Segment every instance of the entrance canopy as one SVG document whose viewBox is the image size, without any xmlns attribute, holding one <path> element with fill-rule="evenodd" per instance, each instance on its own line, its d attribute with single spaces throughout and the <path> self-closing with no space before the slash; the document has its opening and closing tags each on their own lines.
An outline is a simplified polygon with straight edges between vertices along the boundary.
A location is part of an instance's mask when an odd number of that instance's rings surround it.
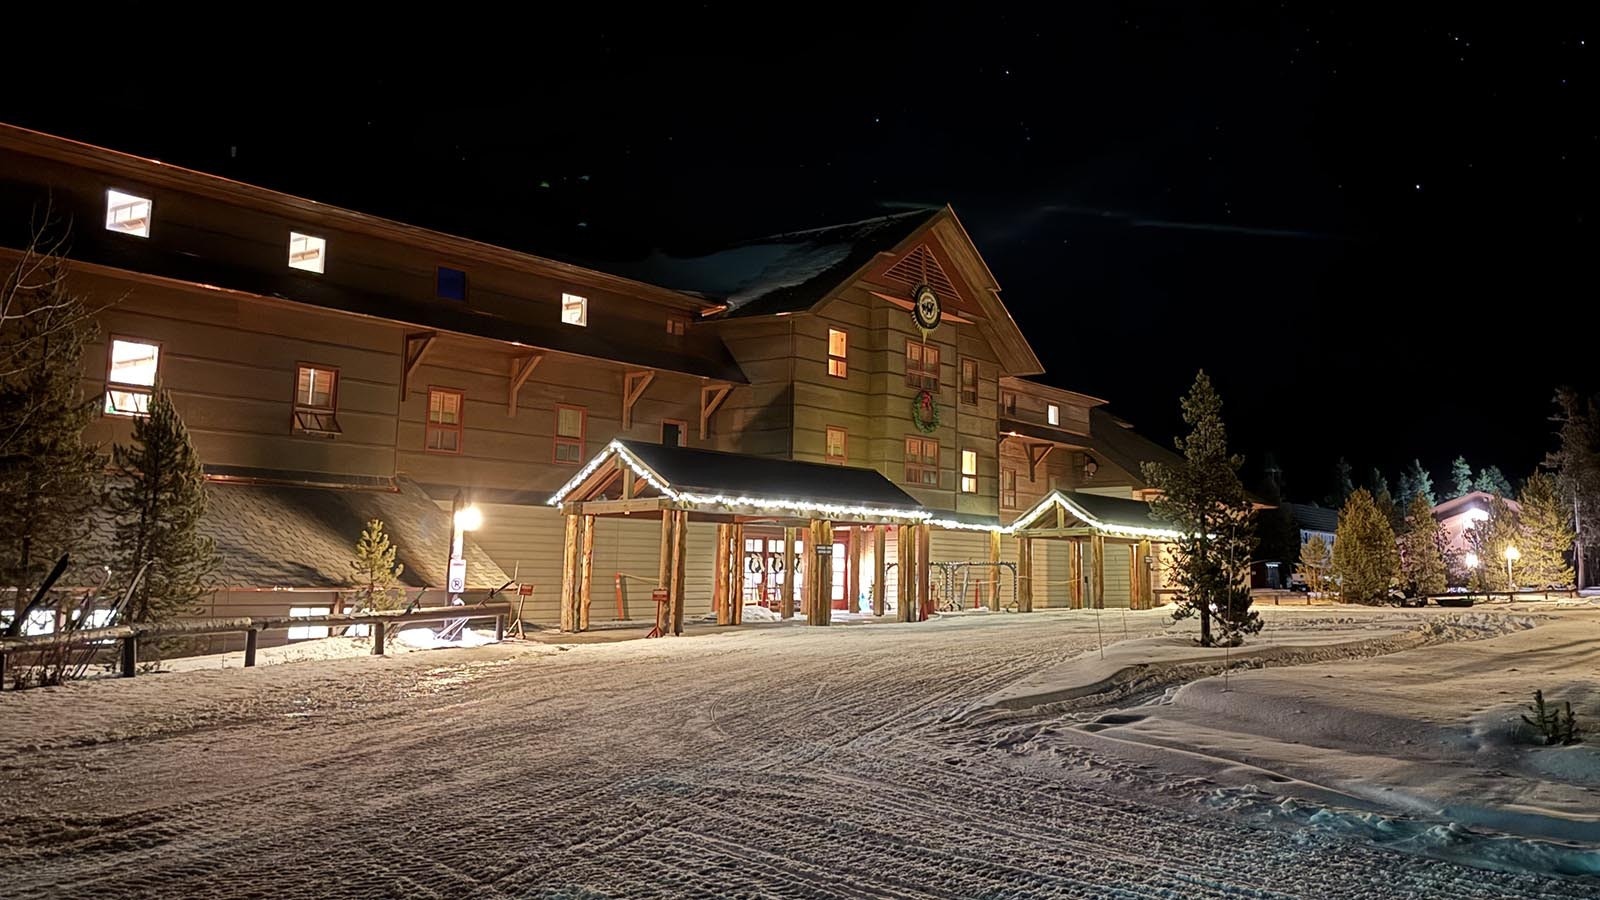
<svg viewBox="0 0 1600 900">
<path fill-rule="evenodd" d="M 633 514 L 661 510 L 680 510 L 732 517 L 814 519 L 871 524 L 917 524 L 933 517 L 913 498 L 875 470 L 739 454 L 614 439 L 548 500 L 548 504 L 587 515 Z"/>
<path fill-rule="evenodd" d="M 1049 537 L 1073 537 L 1093 535 L 1130 540 L 1173 541 L 1182 535 L 1179 531 L 1152 517 L 1149 502 L 1075 491 L 1053 491 L 1007 527 L 1018 536 Z"/>
</svg>

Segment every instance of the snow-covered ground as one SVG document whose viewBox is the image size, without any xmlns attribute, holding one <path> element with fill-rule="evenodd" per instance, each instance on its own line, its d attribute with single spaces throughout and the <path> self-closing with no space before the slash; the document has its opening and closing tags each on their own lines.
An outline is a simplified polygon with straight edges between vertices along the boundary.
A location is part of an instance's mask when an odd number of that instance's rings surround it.
<svg viewBox="0 0 1600 900">
<path fill-rule="evenodd" d="M 1535 687 L 1573 700 L 1581 718 L 1600 722 L 1600 613 L 1345 610 L 1268 608 L 1269 629 L 1241 655 L 1224 691 L 1216 657 L 1189 649 L 1160 612 L 994 614 L 826 629 L 761 625 L 686 638 L 602 643 L 524 643 L 171 674 L 0 694 L 0 893 L 7 897 L 204 896 L 1082 896 L 1154 897 L 1595 896 L 1600 880 L 1576 874 L 1595 856 L 1593 747 L 1531 750 L 1509 742 L 1510 721 Z"/>
</svg>

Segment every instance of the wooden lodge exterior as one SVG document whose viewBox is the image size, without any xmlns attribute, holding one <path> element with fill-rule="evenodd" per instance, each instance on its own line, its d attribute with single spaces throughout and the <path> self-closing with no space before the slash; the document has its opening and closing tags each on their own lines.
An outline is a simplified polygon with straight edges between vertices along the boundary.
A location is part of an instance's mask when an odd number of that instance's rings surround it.
<svg viewBox="0 0 1600 900">
<path fill-rule="evenodd" d="M 999 299 L 999 285 L 950 207 L 764 238 L 695 260 L 655 258 L 626 273 L 596 271 L 487 245 L 60 138 L 0 125 L 0 263 L 10 268 L 46 206 L 70 226 L 70 280 L 101 312 L 101 341 L 86 355 L 84 393 L 103 398 L 92 439 L 122 442 L 156 380 L 171 393 L 206 466 L 222 571 L 211 614 L 268 614 L 336 605 L 350 582 L 339 549 L 353 547 L 365 518 L 382 516 L 397 535 L 412 590 L 443 592 L 453 504 L 476 504 L 484 520 L 467 542 L 467 596 L 514 580 L 534 587 L 526 618 L 571 627 L 614 618 L 622 595 L 630 618 L 650 618 L 652 589 L 671 586 L 679 618 L 717 610 L 727 622 L 747 603 L 828 619 L 827 609 L 899 608 L 901 574 L 911 572 L 905 596 L 933 604 L 1031 607 L 1147 604 L 1161 591 L 1160 527 L 1147 516 L 1141 463 L 1170 457 L 1105 410 L 1105 401 L 1031 381 L 1043 368 Z M 869 490 L 904 495 L 895 515 L 778 515 L 772 506 L 689 512 L 637 472 L 599 484 L 589 474 L 652 454 L 629 446 L 707 451 L 786 463 L 780 479 L 807 497 L 762 496 L 763 503 L 824 497 L 838 467 L 872 473 Z M 828 541 L 829 572 L 811 580 L 782 562 Z M 924 333 L 909 312 L 922 289 L 937 297 L 942 321 Z M 579 582 L 590 585 L 579 621 Z M 661 466 L 692 466 L 668 453 Z"/>
</svg>

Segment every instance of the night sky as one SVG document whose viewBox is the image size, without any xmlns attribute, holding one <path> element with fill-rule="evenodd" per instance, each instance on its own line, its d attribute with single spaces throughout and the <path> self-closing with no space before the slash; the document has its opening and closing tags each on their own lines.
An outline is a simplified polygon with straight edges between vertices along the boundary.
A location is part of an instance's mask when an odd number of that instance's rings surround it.
<svg viewBox="0 0 1600 900">
<path fill-rule="evenodd" d="M 739 238 L 951 202 L 1003 285 L 1003 297 L 1050 372 L 1042 380 L 1099 396 L 1162 443 L 1178 428 L 1177 400 L 1199 366 L 1213 373 L 1250 475 L 1272 454 L 1297 500 L 1327 494 L 1337 456 L 1391 473 L 1416 456 L 1441 476 L 1455 454 L 1524 477 L 1550 448 L 1549 401 L 1558 384 L 1600 391 L 1591 359 L 1595 176 L 1600 140 L 1589 17 L 1579 7 L 1370 14 L 1302 4 L 1077 4 L 1051 13 L 994 3 L 951 7 L 704 4 L 642 16 L 602 3 L 597 14 L 429 22 L 420 30 L 343 32 L 329 19 L 226 24 L 211 42 L 158 37 L 146 21 L 105 22 L 101 38 L 7 48 L 1 119 L 552 257 L 625 260 L 657 249 L 690 254 Z"/>
</svg>

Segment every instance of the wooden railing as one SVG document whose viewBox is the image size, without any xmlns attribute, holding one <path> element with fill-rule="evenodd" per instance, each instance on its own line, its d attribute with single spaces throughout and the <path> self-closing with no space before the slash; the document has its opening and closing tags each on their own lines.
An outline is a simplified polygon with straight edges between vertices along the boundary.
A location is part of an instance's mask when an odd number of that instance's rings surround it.
<svg viewBox="0 0 1600 900">
<path fill-rule="evenodd" d="M 438 607 L 402 612 L 376 612 L 356 614 L 329 614 L 309 616 L 240 617 L 125 625 L 30 636 L 0 638 L 0 690 L 5 685 L 8 659 L 11 655 L 116 642 L 120 643 L 118 670 L 121 677 L 135 677 L 138 665 L 139 641 L 174 637 L 245 633 L 244 666 L 251 667 L 256 664 L 258 637 L 261 632 L 307 626 L 371 626 L 372 654 L 383 655 L 389 627 L 393 625 L 441 621 L 494 619 L 495 641 L 502 641 L 512 609 L 508 602 L 481 605 Z"/>
</svg>

